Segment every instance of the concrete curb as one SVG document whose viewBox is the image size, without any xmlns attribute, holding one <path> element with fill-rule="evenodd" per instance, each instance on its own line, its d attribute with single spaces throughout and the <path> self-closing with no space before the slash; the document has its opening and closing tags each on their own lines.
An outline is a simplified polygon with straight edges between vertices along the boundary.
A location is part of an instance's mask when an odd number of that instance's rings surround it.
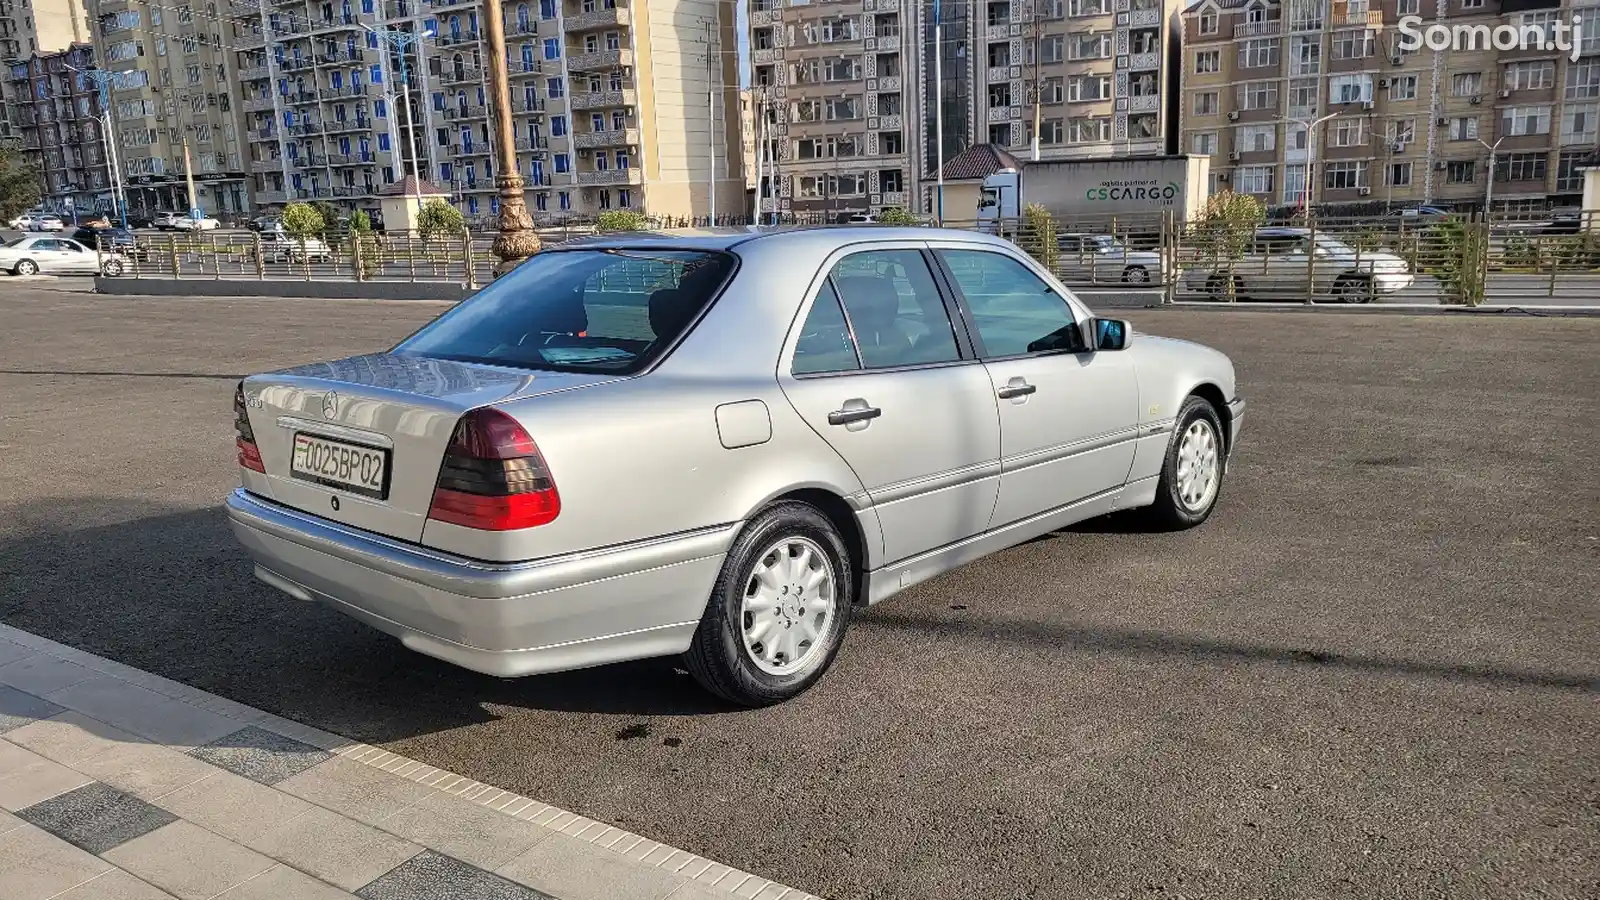
<svg viewBox="0 0 1600 900">
<path fill-rule="evenodd" d="M 337 280 L 289 280 L 116 278 L 96 277 L 93 284 L 95 293 L 114 296 L 209 297 L 281 299 L 344 299 L 406 301 L 458 302 L 474 292 L 455 282 L 357 281 L 353 279 Z"/>
<path fill-rule="evenodd" d="M 514 819 L 526 821 L 617 855 L 618 862 L 689 880 L 685 885 L 720 896 L 774 900 L 818 900 L 810 894 L 538 801 L 260 710 L 211 693 L 0 623 L 0 647 L 9 642 L 70 663 L 208 713 L 238 722 L 241 727 L 251 725 L 326 751 L 335 755 L 440 791 Z"/>
</svg>

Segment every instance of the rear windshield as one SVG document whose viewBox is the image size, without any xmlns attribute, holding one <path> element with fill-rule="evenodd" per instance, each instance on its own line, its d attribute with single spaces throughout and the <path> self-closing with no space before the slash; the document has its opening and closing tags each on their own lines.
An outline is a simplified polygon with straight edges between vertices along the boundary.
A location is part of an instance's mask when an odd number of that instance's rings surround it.
<svg viewBox="0 0 1600 900">
<path fill-rule="evenodd" d="M 453 360 L 537 369 L 626 374 L 640 371 L 663 353 L 719 291 L 733 269 L 732 257 L 717 252 L 607 249 L 545 252 L 537 255 L 401 343 L 393 352 Z"/>
</svg>

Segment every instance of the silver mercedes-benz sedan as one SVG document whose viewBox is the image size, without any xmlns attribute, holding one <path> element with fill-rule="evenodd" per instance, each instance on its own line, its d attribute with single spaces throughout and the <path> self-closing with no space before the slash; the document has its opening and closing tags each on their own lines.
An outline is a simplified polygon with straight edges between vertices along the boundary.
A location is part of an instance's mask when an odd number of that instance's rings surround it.
<svg viewBox="0 0 1600 900">
<path fill-rule="evenodd" d="M 853 611 L 977 558 L 1085 518 L 1136 507 L 1161 527 L 1194 527 L 1213 511 L 1244 414 L 1230 360 L 1205 346 L 1134 333 L 1125 321 L 1099 318 L 1014 244 L 969 232 L 866 226 L 806 229 L 629 233 L 570 243 L 541 253 L 386 352 L 248 377 L 235 397 L 241 487 L 228 500 L 229 517 L 261 580 L 298 599 L 319 601 L 397 637 L 406 647 L 476 671 L 510 677 L 679 653 L 702 685 L 737 704 L 762 705 L 793 697 L 821 679 L 840 647 Z"/>
</svg>

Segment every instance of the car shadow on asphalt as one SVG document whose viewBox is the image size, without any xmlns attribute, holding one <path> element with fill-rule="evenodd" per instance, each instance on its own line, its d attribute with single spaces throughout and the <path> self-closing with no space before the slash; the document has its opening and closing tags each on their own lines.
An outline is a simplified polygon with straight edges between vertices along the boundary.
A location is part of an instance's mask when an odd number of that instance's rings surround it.
<svg viewBox="0 0 1600 900">
<path fill-rule="evenodd" d="M 293 599 L 254 580 L 249 559 L 234 539 L 221 509 L 159 513 L 122 500 L 90 501 L 68 500 L 0 511 L 0 622 L 357 740 L 379 743 L 493 721 L 495 706 L 631 716 L 696 716 L 737 711 L 701 690 L 673 659 L 648 660 L 573 672 L 506 680 L 470 672 L 402 648 L 398 641 L 324 607 Z"/>
</svg>

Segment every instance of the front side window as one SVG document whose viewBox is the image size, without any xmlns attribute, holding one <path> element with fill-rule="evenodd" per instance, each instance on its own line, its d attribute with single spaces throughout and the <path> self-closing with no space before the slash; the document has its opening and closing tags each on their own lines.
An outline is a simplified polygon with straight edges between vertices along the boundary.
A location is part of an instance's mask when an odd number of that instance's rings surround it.
<svg viewBox="0 0 1600 900">
<path fill-rule="evenodd" d="M 829 282 L 841 301 L 863 367 L 869 369 L 947 362 L 959 359 L 952 323 L 930 270 L 921 253 L 915 250 L 877 250 L 855 253 L 842 259 L 830 273 Z"/>
<path fill-rule="evenodd" d="M 625 374 L 638 372 L 661 355 L 719 291 L 734 267 L 731 257 L 715 252 L 611 249 L 546 252 L 538 255 L 440 317 L 394 349 L 399 354 L 536 369 Z"/>
<path fill-rule="evenodd" d="M 991 358 L 1064 350 L 1076 351 L 1084 349 L 1081 333 L 1068 302 L 1024 265 L 1006 255 L 987 251 L 939 250 L 964 299 L 982 343 L 984 355 Z"/>
</svg>

